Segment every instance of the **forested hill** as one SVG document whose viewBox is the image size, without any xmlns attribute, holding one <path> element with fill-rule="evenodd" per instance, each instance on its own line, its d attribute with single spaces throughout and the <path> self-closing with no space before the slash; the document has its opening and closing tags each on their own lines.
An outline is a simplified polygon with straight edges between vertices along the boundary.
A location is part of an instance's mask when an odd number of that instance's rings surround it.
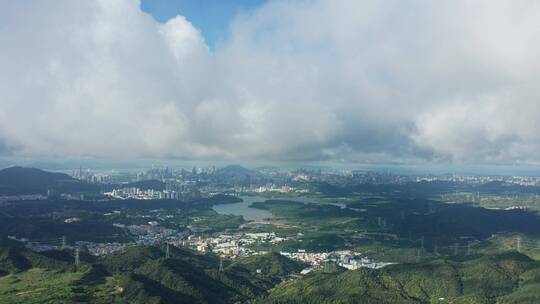
<svg viewBox="0 0 540 304">
<path fill-rule="evenodd" d="M 339 270 L 331 273 L 317 272 L 309 274 L 299 279 L 285 282 L 270 290 L 269 295 L 255 302 L 259 304 L 296 303 L 375 303 L 380 304 L 405 303 L 540 303 L 540 263 L 532 260 L 526 256 L 515 252 L 508 252 L 503 254 L 485 256 L 471 260 L 460 262 L 444 260 L 437 260 L 415 264 L 392 265 L 380 270 L 375 270 L 363 268 L 352 271 Z"/>
<path fill-rule="evenodd" d="M 316 271 L 304 276 L 292 276 L 305 266 L 274 253 L 229 261 L 225 260 L 220 270 L 220 259 L 212 254 L 204 255 L 171 246 L 168 258 L 164 247 L 132 247 L 125 252 L 102 258 L 91 257 L 82 253 L 80 266 L 76 270 L 73 264 L 74 256 L 70 250 L 35 253 L 20 247 L 0 247 L 0 303 L 71 303 L 75 302 L 98 303 L 172 304 L 177 303 L 250 303 L 255 304 L 278 303 L 494 303 L 540 303 L 540 263 L 516 252 L 488 255 L 464 261 L 436 260 L 413 264 L 394 265 L 378 270 L 363 268 L 351 272 L 338 268 Z"/>
<path fill-rule="evenodd" d="M 54 190 L 60 192 L 93 191 L 97 190 L 97 186 L 85 183 L 73 178 L 66 174 L 49 172 L 34 168 L 16 167 L 11 167 L 0 170 L 0 195 L 42 194 L 46 194 L 48 190 Z"/>
<path fill-rule="evenodd" d="M 74 257 L 71 250 L 36 253 L 20 247 L 0 247 L 0 303 L 71 303 L 75 302 L 96 303 L 172 304 L 177 303 L 243 303 L 264 295 L 271 288 L 292 274 L 297 272 L 305 266 L 276 254 L 261 255 L 254 258 L 238 258 L 232 262 L 224 260 L 220 270 L 220 258 L 211 254 L 204 255 L 171 246 L 167 258 L 165 247 L 130 247 L 126 252 L 111 255 L 104 258 L 97 258 L 81 254 L 81 264 L 76 271 L 73 265 Z M 263 265 L 262 271 L 256 271 L 254 263 Z"/>
</svg>

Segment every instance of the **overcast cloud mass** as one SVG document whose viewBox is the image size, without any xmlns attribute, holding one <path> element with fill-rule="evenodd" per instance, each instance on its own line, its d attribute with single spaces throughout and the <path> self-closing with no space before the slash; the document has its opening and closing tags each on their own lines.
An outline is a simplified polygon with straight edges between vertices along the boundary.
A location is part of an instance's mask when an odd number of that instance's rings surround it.
<svg viewBox="0 0 540 304">
<path fill-rule="evenodd" d="M 254 11 L 238 15 L 231 26 L 230 38 L 210 51 L 201 34 L 185 17 L 179 16 L 162 25 L 141 10 L 137 0 L 106 0 L 86 1 L 57 0 L 53 1 L 2 1 L 0 12 L 0 154 L 34 157 L 93 157 L 100 158 L 175 157 L 215 159 L 387 161 L 395 162 L 540 163 L 540 0 L 364 1 L 348 0 L 272 1 Z"/>
</svg>

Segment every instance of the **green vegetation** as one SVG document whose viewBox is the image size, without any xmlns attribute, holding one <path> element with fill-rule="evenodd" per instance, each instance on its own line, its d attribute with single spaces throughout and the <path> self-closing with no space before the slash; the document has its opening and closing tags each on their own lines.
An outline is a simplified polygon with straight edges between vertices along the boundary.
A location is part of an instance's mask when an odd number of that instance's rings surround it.
<svg viewBox="0 0 540 304">
<path fill-rule="evenodd" d="M 37 268 L 34 268 L 27 271 L 20 273 L 8 275 L 0 278 L 0 298 L 2 303 L 71 303 L 76 294 L 74 287 L 75 282 L 82 277 L 81 273 L 60 273 Z"/>
<path fill-rule="evenodd" d="M 509 252 L 493 255 L 485 255 L 466 260 L 454 260 L 438 259 L 425 262 L 393 265 L 377 270 L 363 268 L 352 271 L 335 268 L 329 272 L 318 270 L 302 277 L 290 277 L 306 266 L 275 253 L 223 261 L 223 271 L 219 270 L 220 259 L 212 255 L 201 255 L 188 250 L 170 248 L 170 258 L 166 258 L 162 247 L 132 247 L 125 252 L 98 259 L 85 256 L 77 272 L 68 260 L 74 259 L 69 253 L 61 251 L 37 253 L 14 247 L 3 247 L 0 253 L 0 303 L 71 303 L 75 302 L 98 303 L 233 303 L 238 302 L 271 303 L 537 303 L 540 298 L 540 263 L 516 252 Z"/>
<path fill-rule="evenodd" d="M 0 195 L 38 194 L 46 194 L 49 190 L 60 193 L 71 192 L 95 192 L 99 190 L 98 186 L 82 182 L 62 173 L 52 173 L 32 168 L 14 167 L 11 167 L 0 170 Z"/>
<path fill-rule="evenodd" d="M 81 267 L 76 271 L 68 260 L 74 258 L 66 252 L 37 253 L 14 247 L 4 247 L 0 252 L 0 266 L 3 273 L 0 277 L 0 303 L 71 303 L 75 302 L 98 303 L 230 303 L 251 301 L 255 303 L 537 303 L 540 296 L 540 263 L 522 254 L 514 252 L 476 257 L 468 260 L 456 260 L 438 259 L 424 262 L 393 265 L 377 270 L 362 268 L 351 272 L 335 267 L 331 272 L 317 271 L 302 277 L 290 277 L 306 266 L 275 253 L 223 261 L 223 270 L 220 272 L 220 259 L 212 255 L 201 255 L 188 250 L 170 248 L 170 258 L 166 258 L 162 247 L 133 247 L 122 253 L 112 255 L 102 259 L 84 258 Z"/>
<path fill-rule="evenodd" d="M 468 192 L 457 192 L 453 193 L 446 193 L 434 196 L 434 199 L 444 202 L 471 203 L 476 206 L 491 209 L 521 208 L 525 208 L 533 210 L 540 211 L 540 197 L 535 193 L 486 193 L 474 192 L 476 193 Z"/>
<path fill-rule="evenodd" d="M 99 303 L 224 303 L 243 302 L 261 296 L 268 290 L 291 274 L 303 269 L 303 265 L 276 254 L 272 254 L 238 259 L 233 261 L 223 261 L 223 270 L 220 271 L 220 259 L 213 255 L 203 255 L 173 247 L 170 248 L 170 258 L 165 258 L 165 249 L 157 247 L 133 247 L 124 252 L 102 258 L 82 257 L 83 261 L 79 269 L 75 270 L 72 263 L 74 257 L 66 251 L 56 251 L 37 253 L 21 248 L 11 247 L 3 247 L 0 252 L 0 303 L 71 303 L 76 302 Z"/>
<path fill-rule="evenodd" d="M 238 259 L 232 263 L 224 261 L 223 271 L 219 271 L 219 259 L 212 255 L 200 255 L 189 251 L 171 248 L 171 258 L 164 259 L 162 250 L 156 247 L 135 247 L 124 253 L 106 258 L 103 262 L 110 271 L 122 278 L 123 286 L 126 286 L 125 298 L 136 303 L 150 303 L 162 301 L 166 303 L 176 303 L 181 299 L 186 302 L 207 303 L 227 303 L 245 300 L 260 295 L 291 273 L 299 271 L 303 266 L 295 262 L 274 254 Z M 256 265 L 261 265 L 263 271 L 259 273 L 255 270 Z"/>
<path fill-rule="evenodd" d="M 435 260 L 418 264 L 406 264 L 389 266 L 380 270 L 361 269 L 353 271 L 338 271 L 330 273 L 316 272 L 299 279 L 282 283 L 271 290 L 268 295 L 256 301 L 258 303 L 500 303 L 537 303 L 540 294 L 537 290 L 540 264 L 523 255 L 513 252 L 502 254 L 482 257 L 460 262 L 444 260 Z"/>
<path fill-rule="evenodd" d="M 518 249 L 534 257 L 539 256 L 540 217 L 536 213 L 521 209 L 499 210 L 479 208 L 469 204 L 450 204 L 422 198 L 405 198 L 400 195 L 377 194 L 379 195 L 365 195 L 356 199 L 338 199 L 342 206 L 317 203 L 305 203 L 281 200 L 269 200 L 252 204 L 252 207 L 268 210 L 280 221 L 297 228 L 303 233 L 293 241 L 287 241 L 279 244 L 275 250 L 293 251 L 300 248 L 310 251 L 328 251 L 340 249 L 353 249 L 379 260 L 394 262 L 413 262 L 419 257 L 424 258 L 456 257 L 478 253 L 491 254 L 517 248 L 515 235 L 512 239 L 502 242 L 496 242 L 494 236 L 500 235 L 517 234 L 522 236 L 522 246 Z"/>
<path fill-rule="evenodd" d="M 225 215 L 219 214 L 215 211 L 211 209 L 200 209 L 191 211 L 187 214 L 185 219 L 190 225 L 208 227 L 215 231 L 222 231 L 226 229 L 235 229 L 245 222 L 242 216 L 229 215 Z"/>
<path fill-rule="evenodd" d="M 0 303 L 246 303 L 540 303 L 540 263 L 540 230 L 539 203 L 536 193 L 520 186 L 506 186 L 502 189 L 496 185 L 470 186 L 443 182 L 396 185 L 349 185 L 341 187 L 324 183 L 311 183 L 304 185 L 314 191 L 313 200 L 297 197 L 304 202 L 286 200 L 295 198 L 290 194 L 271 194 L 275 199 L 254 203 L 251 207 L 269 210 L 275 217 L 263 223 L 246 223 L 241 216 L 217 214 L 212 205 L 237 202 L 239 198 L 223 195 L 186 201 L 166 200 L 149 200 L 73 201 L 56 199 L 5 203 L 0 210 Z M 73 254 L 65 249 L 38 253 L 27 250 L 18 243 L 7 240 L 8 235 L 28 238 L 36 242 L 67 237 L 68 245 L 74 241 L 117 242 L 132 241 L 132 236 L 124 229 L 113 227 L 113 223 L 128 225 L 147 225 L 150 220 L 179 232 L 191 229 L 197 237 L 227 232 L 273 232 L 285 239 L 277 243 L 257 241 L 249 245 L 252 249 L 271 253 L 229 260 L 172 247 L 168 259 L 162 247 L 131 247 L 124 252 L 98 258 L 81 253 L 81 265 L 75 270 Z M 294 252 L 300 249 L 316 252 L 350 249 L 377 261 L 399 263 L 377 270 L 363 268 L 347 272 L 336 265 L 301 276 L 297 273 L 309 266 L 281 256 L 278 251 Z M 16 188 L 25 181 L 17 176 L 21 169 L 0 172 L 0 192 L 33 193 L 38 185 L 41 192 L 49 187 L 84 190 L 85 185 L 61 175 L 45 175 L 37 171 L 25 171 L 24 175 L 29 176 L 28 189 Z M 248 180 L 251 172 L 234 166 L 219 172 L 225 179 Z M 162 182 L 146 181 L 147 187 L 163 187 Z M 77 216 L 81 221 L 67 224 L 64 219 Z"/>
<path fill-rule="evenodd" d="M 225 215 L 220 215 L 210 207 L 216 204 L 238 202 L 239 198 L 223 195 L 218 195 L 211 198 L 204 198 L 186 202 L 171 200 L 151 200 L 147 201 L 135 200 L 116 200 L 99 202 L 75 201 L 54 199 L 38 201 L 21 201 L 7 204 L 0 209 L 0 238 L 11 235 L 28 238 L 35 241 L 66 237 L 70 241 L 121 242 L 132 241 L 124 231 L 112 225 L 114 223 L 129 225 L 146 225 L 150 221 L 158 221 L 161 226 L 181 230 L 189 225 L 206 227 L 213 231 L 221 231 L 225 229 L 235 229 L 244 222 L 241 216 Z M 64 223 L 65 218 L 78 217 L 82 221 L 74 223 Z"/>
<path fill-rule="evenodd" d="M 293 261 L 277 253 L 273 252 L 266 255 L 258 255 L 241 258 L 230 264 L 227 268 L 229 270 L 239 270 L 248 271 L 253 274 L 259 270 L 259 275 L 279 279 L 284 278 L 291 274 L 300 272 L 303 268 L 307 267 L 307 265 Z"/>
</svg>

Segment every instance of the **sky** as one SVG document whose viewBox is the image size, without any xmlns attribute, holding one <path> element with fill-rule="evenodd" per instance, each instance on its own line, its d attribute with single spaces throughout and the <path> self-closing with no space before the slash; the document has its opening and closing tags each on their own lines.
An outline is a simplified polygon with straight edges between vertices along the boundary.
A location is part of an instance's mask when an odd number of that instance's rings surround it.
<svg viewBox="0 0 540 304">
<path fill-rule="evenodd" d="M 151 1 L 123 0 L 53 1 L 30 0 L 26 1 L 0 1 L 0 157 L 122 159 L 199 159 L 204 160 L 362 163 L 496 165 L 537 166 L 540 162 L 540 27 L 540 2 L 532 0 L 409 0 L 333 0 L 203 1 Z"/>
<path fill-rule="evenodd" d="M 183 15 L 191 22 L 193 26 L 199 29 L 210 49 L 214 49 L 217 44 L 229 38 L 229 25 L 238 13 L 249 12 L 258 7 L 266 2 L 266 0 L 206 0 L 202 1 L 192 0 L 141 0 L 141 9 L 145 12 L 151 15 L 159 22 L 164 23 L 178 15 Z"/>
</svg>

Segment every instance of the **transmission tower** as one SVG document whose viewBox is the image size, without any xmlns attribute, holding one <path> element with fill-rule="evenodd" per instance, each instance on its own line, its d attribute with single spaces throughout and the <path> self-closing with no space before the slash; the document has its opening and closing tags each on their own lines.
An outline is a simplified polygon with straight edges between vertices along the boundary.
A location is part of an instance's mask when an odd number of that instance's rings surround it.
<svg viewBox="0 0 540 304">
<path fill-rule="evenodd" d="M 516 240 L 516 248 L 518 252 L 521 252 L 521 238 L 519 235 Z"/>
<path fill-rule="evenodd" d="M 67 244 L 66 237 L 67 236 L 62 236 L 62 240 L 61 247 L 62 250 L 66 248 L 66 242 Z"/>
<path fill-rule="evenodd" d="M 170 246 L 168 242 L 166 245 L 166 258 L 169 259 L 170 257 Z"/>
<path fill-rule="evenodd" d="M 328 261 L 327 261 L 325 262 L 324 263 L 324 272 L 329 273 L 330 271 L 330 265 Z"/>
<path fill-rule="evenodd" d="M 75 270 L 76 272 L 78 268 L 80 263 L 79 248 L 76 248 L 75 251 Z"/>
<path fill-rule="evenodd" d="M 221 255 L 220 257 L 219 272 L 223 272 L 223 258 Z"/>
</svg>

